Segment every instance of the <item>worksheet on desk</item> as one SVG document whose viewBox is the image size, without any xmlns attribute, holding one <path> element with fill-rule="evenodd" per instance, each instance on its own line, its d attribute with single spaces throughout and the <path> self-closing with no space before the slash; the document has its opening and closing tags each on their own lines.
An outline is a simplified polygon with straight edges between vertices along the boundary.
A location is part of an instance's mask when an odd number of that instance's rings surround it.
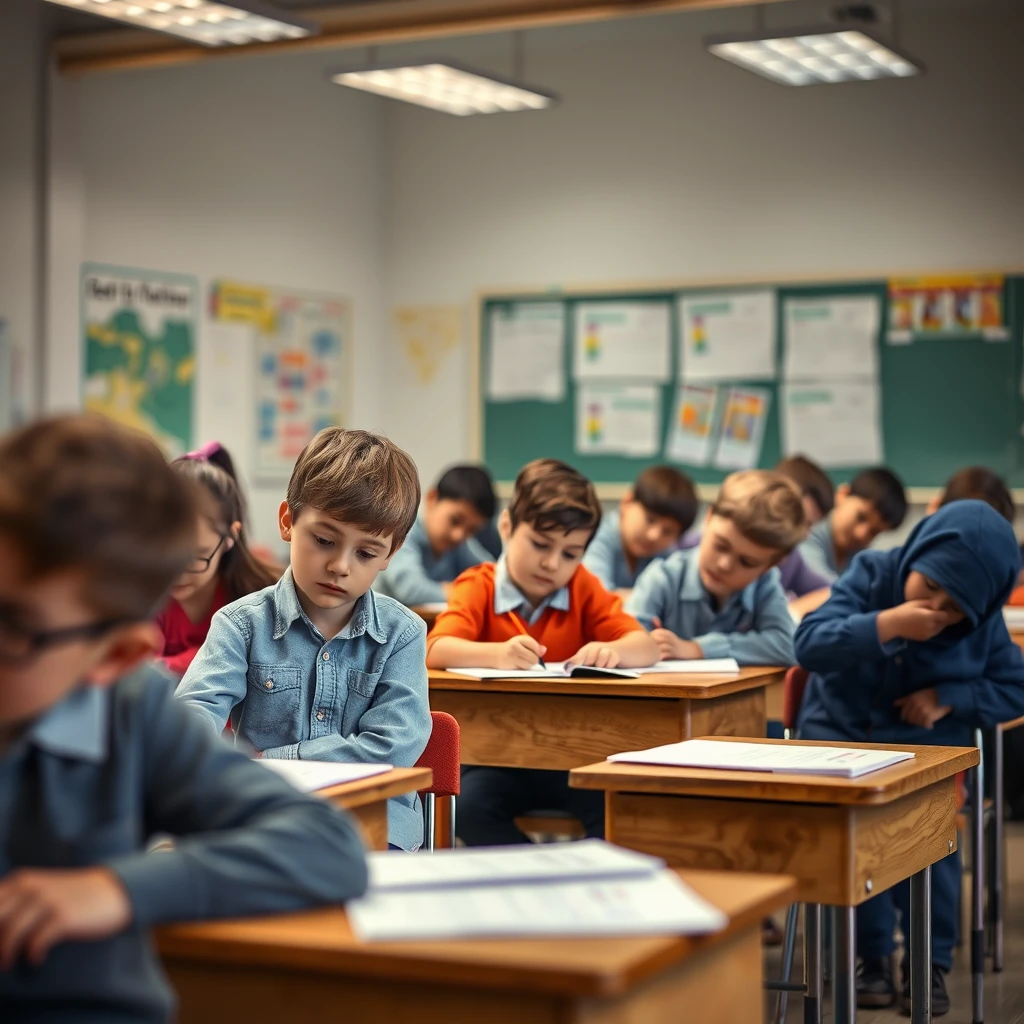
<svg viewBox="0 0 1024 1024">
<path fill-rule="evenodd" d="M 261 758 L 256 762 L 273 771 L 284 778 L 297 789 L 303 792 L 312 792 L 343 783 L 356 781 L 391 771 L 393 766 L 385 764 L 328 762 L 308 760 L 293 760 Z"/>
</svg>

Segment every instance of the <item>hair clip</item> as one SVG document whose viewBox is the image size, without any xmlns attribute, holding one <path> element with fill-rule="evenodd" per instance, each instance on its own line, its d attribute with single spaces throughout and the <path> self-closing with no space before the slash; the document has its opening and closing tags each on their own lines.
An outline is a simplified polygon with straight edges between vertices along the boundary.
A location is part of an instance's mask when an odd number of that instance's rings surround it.
<svg viewBox="0 0 1024 1024">
<path fill-rule="evenodd" d="M 215 454 L 223 450 L 223 446 L 218 441 L 212 441 L 198 449 L 187 453 L 180 458 L 196 461 L 208 461 Z"/>
</svg>

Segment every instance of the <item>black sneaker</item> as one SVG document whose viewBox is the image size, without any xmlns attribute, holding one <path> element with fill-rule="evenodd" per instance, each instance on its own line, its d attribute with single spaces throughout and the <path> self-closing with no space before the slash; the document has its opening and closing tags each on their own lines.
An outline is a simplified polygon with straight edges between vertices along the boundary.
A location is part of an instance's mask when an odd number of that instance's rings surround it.
<svg viewBox="0 0 1024 1024">
<path fill-rule="evenodd" d="M 883 959 L 863 959 L 858 968 L 856 983 L 857 1003 L 858 1008 L 891 1008 L 896 1002 L 897 995 L 893 977 L 891 957 Z"/>
<path fill-rule="evenodd" d="M 932 970 L 932 990 L 931 994 L 932 1012 L 933 1017 L 943 1016 L 950 1011 L 950 1001 L 946 987 L 946 970 L 934 964 Z M 909 979 L 904 971 L 903 979 L 901 1015 L 905 1017 L 911 1017 L 911 1004 Z"/>
</svg>

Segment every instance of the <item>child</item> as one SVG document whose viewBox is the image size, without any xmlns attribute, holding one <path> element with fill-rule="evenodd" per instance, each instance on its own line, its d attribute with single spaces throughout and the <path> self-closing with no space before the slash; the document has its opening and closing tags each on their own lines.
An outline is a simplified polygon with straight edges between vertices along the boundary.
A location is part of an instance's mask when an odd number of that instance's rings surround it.
<svg viewBox="0 0 1024 1024">
<path fill-rule="evenodd" d="M 476 541 L 475 537 L 494 517 L 496 505 L 492 479 L 485 468 L 463 464 L 447 470 L 426 497 L 424 512 L 416 521 L 401 549 L 396 551 L 388 569 L 379 576 L 374 589 L 410 607 L 445 602 L 451 583 L 465 570 L 480 563 L 493 561 L 490 553 Z"/>
<path fill-rule="evenodd" d="M 697 513 L 698 499 L 692 480 L 671 466 L 653 466 L 643 471 L 621 501 L 618 511 L 604 516 L 584 559 L 584 566 L 595 574 L 607 589 L 626 597 L 641 573 L 654 560 L 670 554 L 693 523 Z"/>
<path fill-rule="evenodd" d="M 798 489 L 783 475 L 759 469 L 731 474 L 721 486 L 718 498 L 707 514 L 699 548 L 679 551 L 644 571 L 626 607 L 652 633 L 664 660 L 734 657 L 741 665 L 790 665 L 794 662 L 792 641 L 794 626 L 775 567 L 806 533 L 804 511 Z"/>
<path fill-rule="evenodd" d="M 837 490 L 834 510 L 812 528 L 808 537 L 800 546 L 799 551 L 808 567 L 831 582 L 845 571 L 854 555 L 867 548 L 880 533 L 900 528 L 906 514 L 907 503 L 902 483 L 896 475 L 883 466 L 862 471 L 848 484 L 841 485 Z"/>
<path fill-rule="evenodd" d="M 782 460 L 774 469 L 795 483 L 801 493 L 807 528 L 811 527 L 830 514 L 834 506 L 834 490 L 831 480 L 819 466 L 805 456 L 797 455 Z M 790 611 L 797 617 L 818 606 L 826 599 L 830 581 L 807 566 L 799 550 L 794 548 L 779 564 L 781 586 L 791 602 Z"/>
<path fill-rule="evenodd" d="M 175 675 L 181 678 L 206 638 L 213 614 L 226 604 L 273 584 L 282 575 L 253 555 L 245 535 L 245 512 L 230 456 L 222 446 L 214 442 L 173 462 L 172 469 L 198 485 L 199 508 L 197 556 L 171 588 L 170 598 L 155 620 L 165 640 L 161 661 Z"/>
<path fill-rule="evenodd" d="M 934 496 L 928 506 L 928 514 L 932 514 L 942 507 L 954 501 L 968 499 L 975 499 L 987 502 L 1013 526 L 1016 512 L 1012 496 L 1005 482 L 995 473 L 984 467 L 968 467 L 957 472 L 948 480 L 942 493 Z"/>
<path fill-rule="evenodd" d="M 148 937 L 148 929 L 164 922 L 279 912 L 338 902 L 363 893 L 367 873 L 360 843 L 349 821 L 324 801 L 301 795 L 278 777 L 230 748 L 173 700 L 170 682 L 147 659 L 159 646 L 159 632 L 148 618 L 195 552 L 195 510 L 191 485 L 170 470 L 153 442 L 97 416 L 68 416 L 35 423 L 0 441 L 0 855 L 0 1004 L 4 1020 L 170 1022 L 173 1000 Z M 146 845 L 156 833 L 176 836 L 174 849 L 147 854 Z"/>
<path fill-rule="evenodd" d="M 176 692 L 220 733 L 230 719 L 237 743 L 267 758 L 383 763 L 411 767 L 423 751 L 431 731 L 425 663 L 425 626 L 421 619 L 392 599 L 372 593 L 371 584 L 400 546 L 415 519 L 420 495 L 416 469 L 410 457 L 387 439 L 361 430 L 323 429 L 298 456 L 279 515 L 280 538 L 290 544 L 290 567 L 275 585 L 230 604 L 214 615 L 208 637 Z M 388 844 L 409 851 L 422 845 L 423 827 L 418 796 L 411 793 L 388 801 Z"/>
<path fill-rule="evenodd" d="M 800 624 L 795 643 L 798 662 L 812 673 L 802 703 L 797 729 L 802 739 L 971 746 L 974 727 L 988 727 L 1024 714 L 1024 658 L 1009 636 L 1000 611 L 1018 576 L 1019 558 L 1013 531 L 1004 518 L 982 501 L 964 500 L 949 504 L 918 523 L 901 549 L 862 552 L 833 588 L 830 600 Z M 860 1006 L 883 1007 L 895 1002 L 891 965 L 896 908 L 908 922 L 909 884 L 905 882 L 858 907 L 858 952 L 864 962 L 858 984 Z M 951 967 L 956 934 L 960 867 L 957 853 L 932 866 L 933 1014 L 948 1012 L 944 975 Z"/>
<path fill-rule="evenodd" d="M 639 667 L 657 661 L 657 646 L 637 622 L 622 611 L 621 599 L 605 590 L 595 576 L 579 563 L 600 522 L 601 508 L 592 484 L 570 466 L 550 458 L 530 462 L 518 475 L 510 504 L 498 521 L 505 549 L 497 564 L 482 564 L 462 574 L 452 588 L 447 611 L 438 618 L 428 644 L 427 663 L 430 668 L 481 666 L 510 669 L 530 669 L 542 658 L 585 665 Z M 464 768 L 457 820 L 460 837 L 470 846 L 523 843 L 529 840 L 514 824 L 516 816 L 539 808 L 569 811 L 581 820 L 590 836 L 603 837 L 603 798 L 597 793 L 569 788 L 567 772 L 475 766 Z"/>
</svg>

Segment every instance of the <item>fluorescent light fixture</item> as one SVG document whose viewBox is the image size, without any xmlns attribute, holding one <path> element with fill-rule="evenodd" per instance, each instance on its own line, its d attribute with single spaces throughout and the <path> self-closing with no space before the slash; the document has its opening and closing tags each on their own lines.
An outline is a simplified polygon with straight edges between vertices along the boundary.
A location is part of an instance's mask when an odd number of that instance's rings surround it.
<svg viewBox="0 0 1024 1024">
<path fill-rule="evenodd" d="M 714 37 L 705 40 L 706 47 L 712 54 L 781 84 L 796 86 L 839 83 L 896 77 L 903 78 L 921 74 L 923 66 L 861 30 L 816 29 L 780 31 L 770 36 Z"/>
<path fill-rule="evenodd" d="M 330 76 L 335 83 L 390 98 L 401 100 L 458 116 L 545 109 L 555 102 L 556 96 L 518 83 L 497 79 L 492 75 L 456 66 L 447 60 L 402 66 L 380 67 L 334 73 Z"/>
<path fill-rule="evenodd" d="M 318 25 L 285 14 L 272 7 L 253 1 L 221 3 L 210 0 L 49 0 L 63 6 L 98 15 L 139 27 L 161 31 L 209 46 L 240 45 L 294 39 L 318 33 Z"/>
</svg>

